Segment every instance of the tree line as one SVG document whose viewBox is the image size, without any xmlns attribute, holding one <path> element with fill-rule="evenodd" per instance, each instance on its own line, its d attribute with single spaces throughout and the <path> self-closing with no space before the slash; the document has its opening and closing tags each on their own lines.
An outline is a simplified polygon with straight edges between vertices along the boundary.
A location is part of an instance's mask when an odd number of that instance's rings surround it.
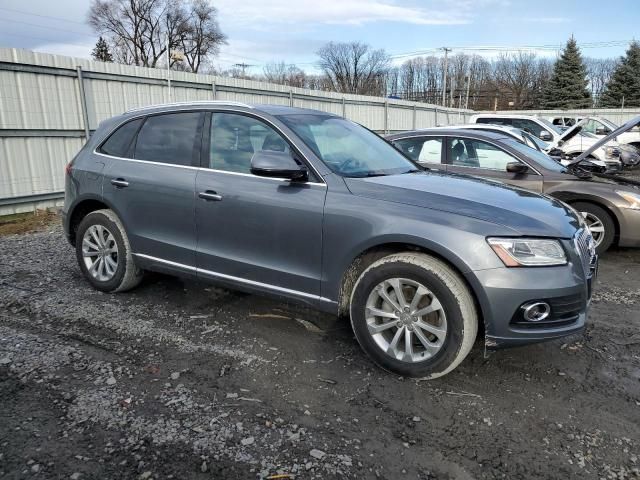
<svg viewBox="0 0 640 480">
<path fill-rule="evenodd" d="M 640 107 L 640 43 L 633 41 L 621 59 L 599 59 L 583 57 L 575 39 L 571 37 L 557 59 L 553 60 L 528 52 L 505 53 L 491 60 L 481 56 L 461 53 L 447 56 L 424 56 L 411 58 L 398 65 L 386 51 L 360 42 L 329 42 L 316 52 L 319 74 L 310 74 L 295 65 L 275 61 L 264 66 L 260 74 L 248 74 L 243 64 L 221 71 L 214 69 L 215 58 L 228 40 L 217 22 L 217 10 L 205 0 L 93 0 L 88 15 L 88 22 L 100 36 L 92 54 L 95 59 L 142 66 L 166 68 L 167 58 L 171 69 L 239 77 L 310 89 L 396 98 L 477 110 L 504 109 L 552 109 Z"/>
</svg>

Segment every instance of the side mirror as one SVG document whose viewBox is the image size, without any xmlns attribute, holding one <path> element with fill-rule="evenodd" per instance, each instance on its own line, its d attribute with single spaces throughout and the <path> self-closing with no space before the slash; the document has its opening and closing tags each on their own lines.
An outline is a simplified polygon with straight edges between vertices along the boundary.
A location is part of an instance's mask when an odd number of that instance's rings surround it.
<svg viewBox="0 0 640 480">
<path fill-rule="evenodd" d="M 551 141 L 553 138 L 550 132 L 546 131 L 547 130 L 542 130 L 539 135 L 539 138 L 544 141 Z"/>
<path fill-rule="evenodd" d="M 268 177 L 285 178 L 294 181 L 299 181 L 304 182 L 308 180 L 308 171 L 306 167 L 297 163 L 293 158 L 290 153 L 285 152 L 260 150 L 254 153 L 251 160 L 251 173 L 258 176 Z"/>
<path fill-rule="evenodd" d="M 599 128 L 596 128 L 595 133 L 595 134 L 599 136 L 603 136 L 607 135 L 612 132 L 608 129 L 603 127 Z"/>
<path fill-rule="evenodd" d="M 506 170 L 508 173 L 521 174 L 528 172 L 529 168 L 528 166 L 520 162 L 509 162 L 506 166 Z"/>
</svg>

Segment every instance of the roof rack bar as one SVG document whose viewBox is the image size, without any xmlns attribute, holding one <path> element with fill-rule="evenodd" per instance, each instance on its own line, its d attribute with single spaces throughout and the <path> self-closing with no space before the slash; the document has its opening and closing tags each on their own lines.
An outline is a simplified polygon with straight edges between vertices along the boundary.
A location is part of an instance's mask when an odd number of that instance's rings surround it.
<svg viewBox="0 0 640 480">
<path fill-rule="evenodd" d="M 216 100 L 204 100 L 200 101 L 176 102 L 150 105 L 141 107 L 132 108 L 124 112 L 125 114 L 135 112 L 156 108 L 161 107 L 187 106 L 208 105 L 222 105 L 242 107 L 249 108 L 253 108 L 252 106 L 241 102 L 230 101 Z"/>
</svg>

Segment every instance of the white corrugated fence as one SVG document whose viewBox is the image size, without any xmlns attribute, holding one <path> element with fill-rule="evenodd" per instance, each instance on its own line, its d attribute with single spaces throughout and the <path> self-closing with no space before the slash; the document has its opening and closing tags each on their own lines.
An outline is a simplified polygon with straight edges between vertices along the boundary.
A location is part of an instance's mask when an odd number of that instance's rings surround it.
<svg viewBox="0 0 640 480">
<path fill-rule="evenodd" d="M 226 100 L 247 103 L 279 104 L 319 110 L 341 115 L 378 132 L 391 132 L 464 122 L 475 112 L 394 99 L 316 91 L 247 80 L 171 71 L 171 89 L 169 90 L 166 70 L 99 62 L 16 49 L 0 49 L 0 215 L 60 204 L 64 187 L 63 167 L 81 147 L 87 136 L 105 119 L 136 107 L 168 102 L 202 100 Z M 605 116 L 618 123 L 633 111 L 606 111 Z"/>
</svg>

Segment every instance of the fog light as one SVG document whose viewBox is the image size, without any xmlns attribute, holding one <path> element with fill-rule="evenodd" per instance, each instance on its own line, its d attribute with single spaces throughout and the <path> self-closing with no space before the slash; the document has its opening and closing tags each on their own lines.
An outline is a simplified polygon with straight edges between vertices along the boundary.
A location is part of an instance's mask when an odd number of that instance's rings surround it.
<svg viewBox="0 0 640 480">
<path fill-rule="evenodd" d="M 531 302 L 523 305 L 521 308 L 523 311 L 523 316 L 527 321 L 536 322 L 542 321 L 548 318 L 551 312 L 551 308 L 549 304 L 545 302 Z"/>
</svg>

